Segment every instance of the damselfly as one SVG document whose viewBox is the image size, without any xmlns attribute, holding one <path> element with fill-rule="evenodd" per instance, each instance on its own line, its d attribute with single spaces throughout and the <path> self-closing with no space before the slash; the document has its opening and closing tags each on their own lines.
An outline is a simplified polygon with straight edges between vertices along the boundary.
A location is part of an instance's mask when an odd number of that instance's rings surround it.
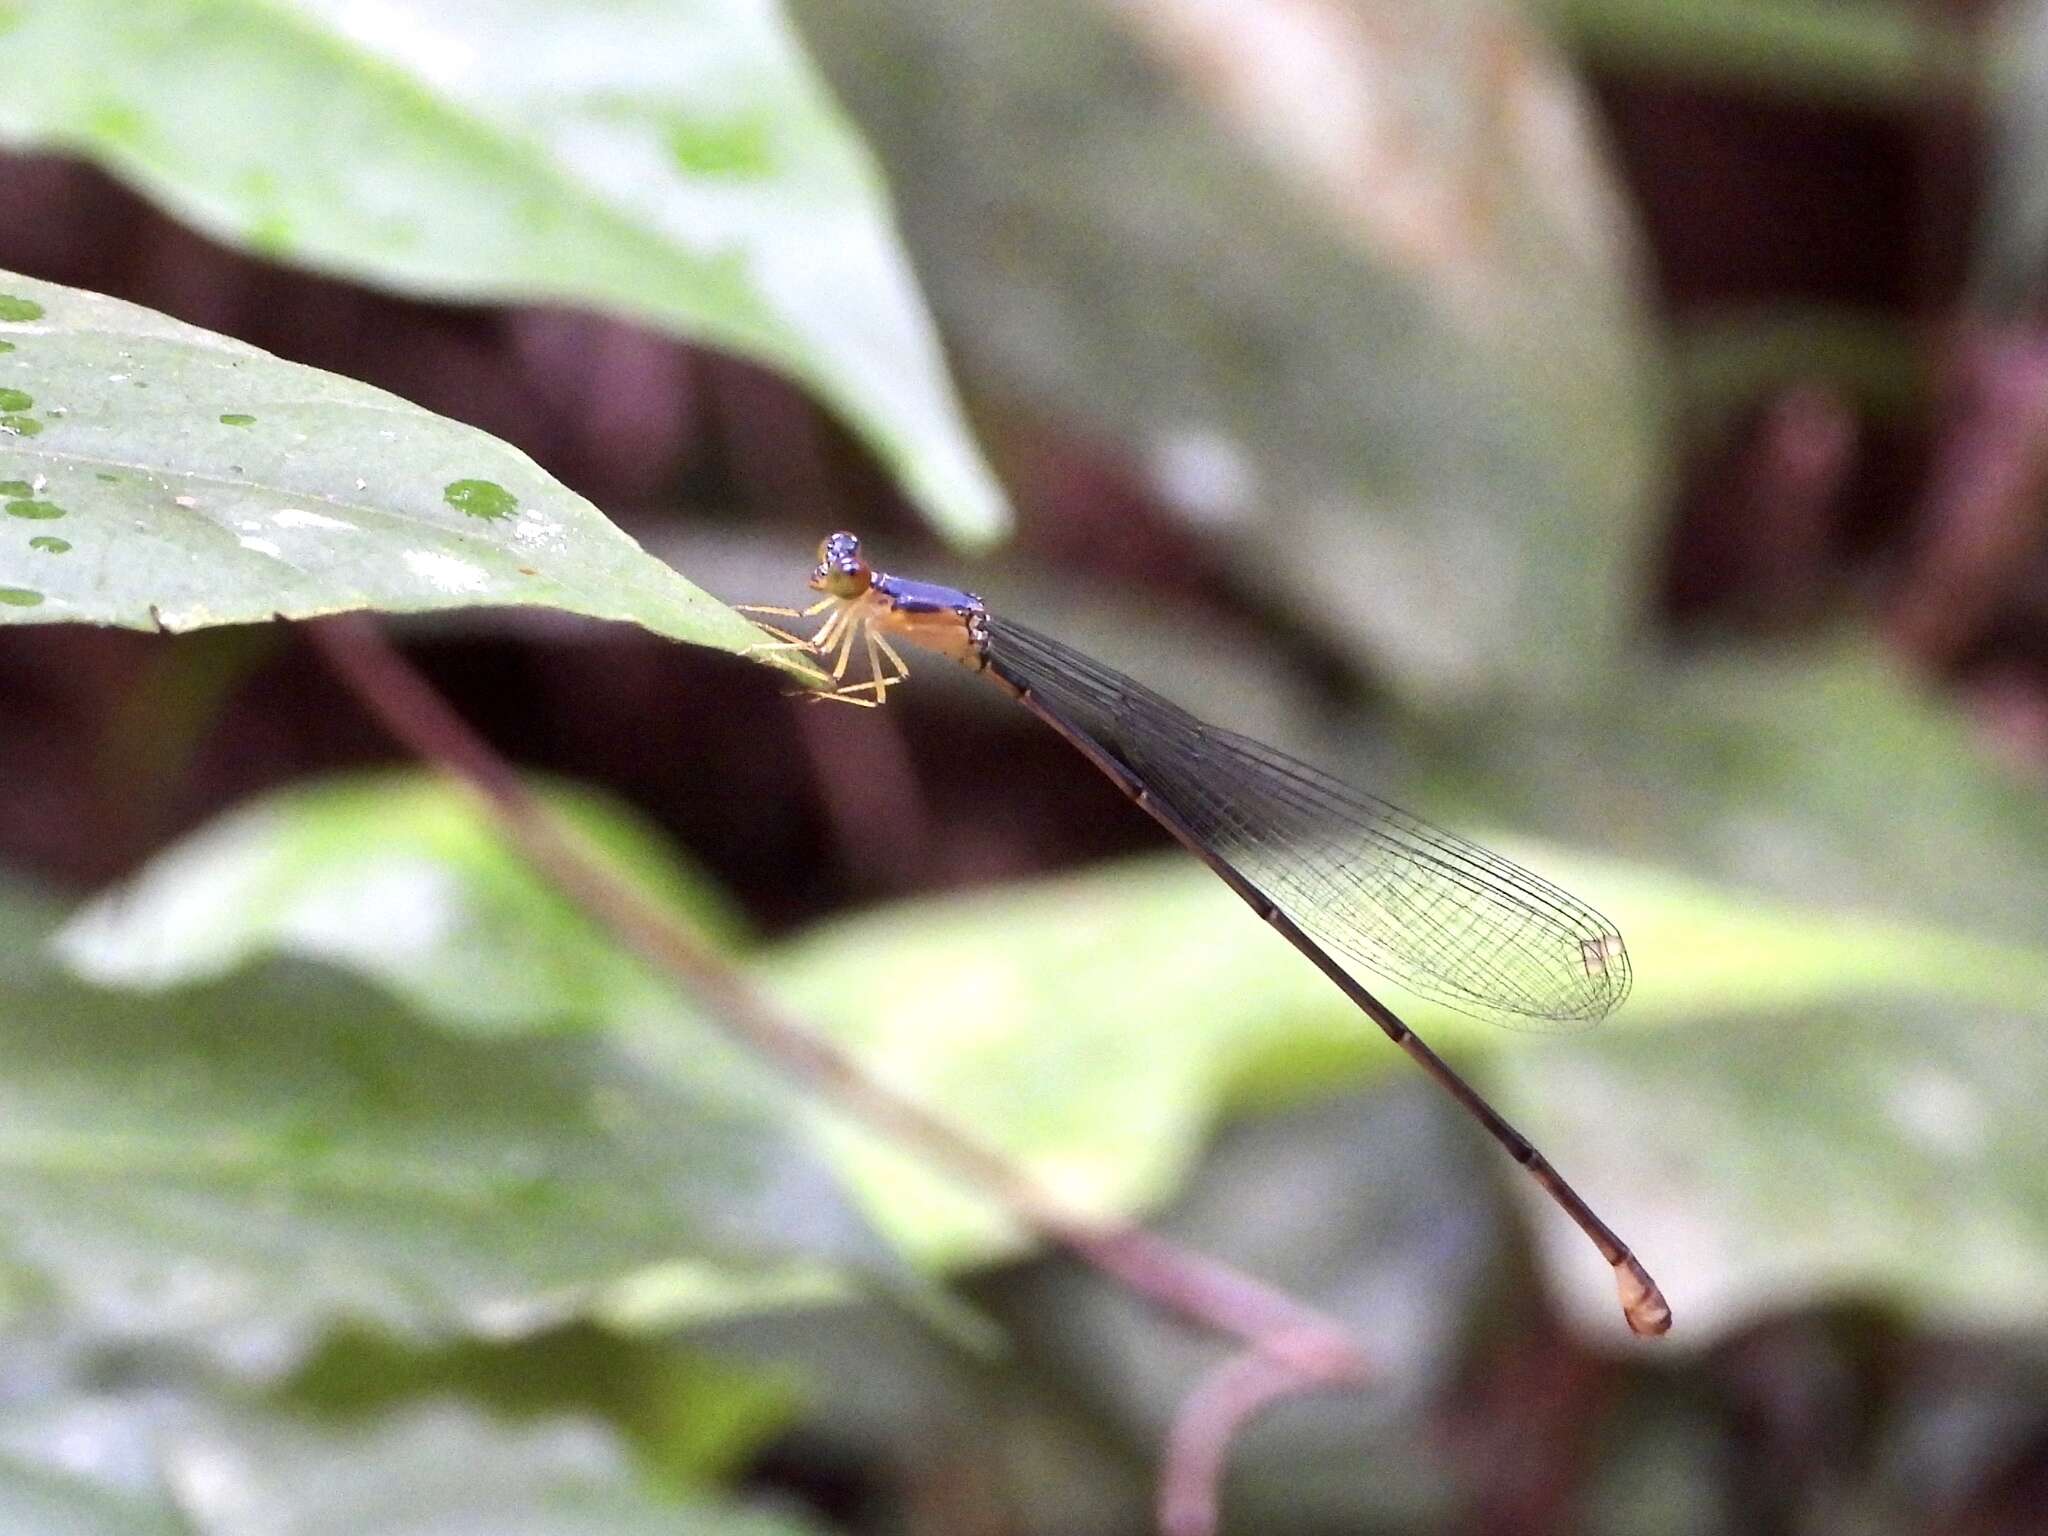
<svg viewBox="0 0 2048 1536">
<path fill-rule="evenodd" d="M 1509 861 L 1255 741 L 1201 722 L 1152 691 L 1078 651 L 993 613 L 973 593 L 879 573 L 866 562 L 856 536 L 841 531 L 823 540 L 809 585 L 825 595 L 807 610 L 754 607 L 758 613 L 825 618 L 808 638 L 771 628 L 778 644 L 815 655 L 834 687 L 819 696 L 874 707 L 909 676 L 897 640 L 949 657 L 993 681 L 1074 746 L 1293 945 L 1483 1126 L 1586 1234 L 1613 1268 L 1627 1323 L 1641 1335 L 1666 1332 L 1671 1313 L 1657 1285 L 1630 1250 L 1536 1149 L 1330 952 L 1457 1010 L 1517 1027 L 1570 1028 L 1595 1022 L 1621 1004 L 1632 982 L 1628 952 L 1613 925 L 1582 901 Z M 857 651 L 869 675 L 847 681 Z"/>
</svg>

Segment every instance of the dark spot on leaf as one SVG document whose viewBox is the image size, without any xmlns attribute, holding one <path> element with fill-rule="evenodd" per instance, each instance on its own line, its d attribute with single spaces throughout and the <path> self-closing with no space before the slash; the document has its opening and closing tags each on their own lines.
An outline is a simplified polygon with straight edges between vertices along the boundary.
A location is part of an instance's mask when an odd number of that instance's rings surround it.
<svg viewBox="0 0 2048 1536">
<path fill-rule="evenodd" d="M 41 535 L 30 539 L 30 547 L 42 551 L 54 554 L 66 553 L 73 547 L 69 541 L 52 535 Z"/>
<path fill-rule="evenodd" d="M 95 478 L 100 481 L 111 484 L 119 483 L 121 477 L 115 474 L 106 472 L 97 472 Z"/>
<path fill-rule="evenodd" d="M 14 343 L 8 341 L 0 340 L 0 354 L 10 353 L 16 349 Z"/>
<path fill-rule="evenodd" d="M 497 520 L 511 515 L 518 505 L 517 497 L 494 482 L 475 479 L 466 479 L 453 482 L 444 487 L 444 501 L 469 516 L 486 520 Z"/>
<path fill-rule="evenodd" d="M 0 294 L 0 321 L 13 322 L 26 322 L 42 318 L 45 312 L 43 306 L 32 300 L 10 295 Z"/>
<path fill-rule="evenodd" d="M 41 605 L 45 600 L 43 593 L 29 589 L 0 586 L 0 605 L 16 607 L 32 607 Z"/>
<path fill-rule="evenodd" d="M 0 412 L 20 412 L 29 410 L 34 404 L 33 397 L 24 391 L 7 387 L 0 387 Z"/>
<path fill-rule="evenodd" d="M 27 480 L 0 480 L 0 497 L 15 498 L 25 498 L 34 495 L 34 487 Z"/>
<path fill-rule="evenodd" d="M 256 418 L 252 415 L 237 413 L 225 413 L 219 416 L 219 420 L 222 424 L 238 427 L 247 427 L 255 424 Z"/>
<path fill-rule="evenodd" d="M 0 414 L 0 431 L 17 436 L 30 437 L 40 434 L 44 429 L 44 423 L 33 416 L 22 414 Z"/>
<path fill-rule="evenodd" d="M 7 515 L 28 520 L 53 520 L 67 516 L 66 509 L 52 502 L 30 499 L 14 499 L 6 502 L 4 508 Z"/>
</svg>

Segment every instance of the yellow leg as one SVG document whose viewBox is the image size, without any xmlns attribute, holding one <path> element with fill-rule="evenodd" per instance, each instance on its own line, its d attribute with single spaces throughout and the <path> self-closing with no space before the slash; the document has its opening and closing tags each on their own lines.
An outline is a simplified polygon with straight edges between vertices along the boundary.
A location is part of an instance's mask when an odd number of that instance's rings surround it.
<svg viewBox="0 0 2048 1536">
<path fill-rule="evenodd" d="M 813 617 L 827 609 L 831 610 L 824 621 L 812 635 L 811 643 L 822 652 L 829 643 L 827 636 L 836 632 L 836 626 L 844 622 L 851 610 L 833 598 L 828 597 L 805 609 L 799 617 Z"/>
<path fill-rule="evenodd" d="M 842 627 L 849 621 L 850 609 L 841 607 L 833 612 L 811 637 L 810 644 L 822 656 L 828 655 L 837 642 Z"/>
<path fill-rule="evenodd" d="M 911 671 L 902 657 L 882 634 L 871 630 L 876 643 L 884 654 L 894 665 L 896 669 L 894 681 L 899 682 L 907 681 Z"/>
<path fill-rule="evenodd" d="M 837 651 L 831 671 L 832 678 L 836 681 L 843 680 L 850 660 L 856 635 L 861 632 L 861 626 L 850 623 L 844 626 L 837 645 Z"/>
<path fill-rule="evenodd" d="M 864 682 L 846 686 L 819 696 L 871 707 L 881 705 L 885 700 L 873 682 Z M 863 699 L 856 696 L 871 692 L 877 693 L 873 699 Z"/>
<path fill-rule="evenodd" d="M 738 654 L 749 657 L 773 652 L 798 652 L 814 657 L 816 653 L 809 641 L 787 631 L 755 621 L 755 626 L 773 638 L 743 648 Z"/>
<path fill-rule="evenodd" d="M 873 626 L 869 625 L 864 628 L 865 649 L 870 667 L 870 680 L 878 702 L 885 701 L 887 689 L 897 680 L 886 672 L 877 644 L 877 639 Z"/>
<path fill-rule="evenodd" d="M 755 620 L 755 626 L 772 638 L 743 648 L 738 654 L 746 658 L 773 653 L 796 652 L 815 660 L 816 652 L 810 641 L 789 631 Z M 825 680 L 822 670 L 804 663 L 797 664 L 805 675 L 815 678 L 822 684 Z M 814 688 L 795 690 L 802 693 L 814 693 Z"/>
<path fill-rule="evenodd" d="M 755 626 L 774 638 L 743 648 L 738 654 L 746 657 L 783 652 L 799 652 L 809 658 L 815 658 L 816 652 L 808 641 L 787 631 L 757 621 Z M 822 670 L 804 664 L 804 673 L 824 681 Z M 810 692 L 815 690 L 806 689 L 801 691 Z"/>
<path fill-rule="evenodd" d="M 872 692 L 875 696 L 873 702 L 878 704 L 885 701 L 888 690 L 904 681 L 902 676 L 889 674 L 878 670 L 870 679 L 856 683 L 845 684 L 832 691 L 835 696 L 846 696 Z"/>
<path fill-rule="evenodd" d="M 745 649 L 739 654 L 748 655 L 781 651 L 802 651 L 815 656 L 819 654 L 819 641 L 833 625 L 839 614 L 834 614 L 813 638 L 806 639 L 788 630 L 755 619 L 756 626 L 773 639 Z M 804 610 L 768 605 L 740 604 L 734 606 L 741 612 L 801 618 L 811 616 L 834 604 L 836 599 L 828 597 Z"/>
<path fill-rule="evenodd" d="M 809 702 L 840 702 L 864 708 L 878 707 L 883 701 L 880 697 L 864 698 L 859 696 L 874 689 L 874 683 L 871 681 L 846 685 L 827 691 L 808 691 Z"/>
<path fill-rule="evenodd" d="M 839 600 L 828 596 L 802 610 L 780 605 L 738 604 L 731 605 L 739 611 L 785 617 L 811 617 L 823 612 Z"/>
<path fill-rule="evenodd" d="M 828 682 L 823 673 L 810 665 L 792 660 L 782 665 L 783 670 L 798 674 L 805 680 L 807 685 L 785 691 L 785 696 L 814 695 Z"/>
<path fill-rule="evenodd" d="M 868 708 L 877 707 L 884 703 L 889 689 L 908 679 L 909 671 L 903 659 L 887 641 L 869 625 L 859 631 L 865 639 L 872 676 L 863 682 L 843 684 L 829 693 L 814 695 L 820 699 L 831 699 Z M 835 677 L 842 675 L 850 657 L 853 634 L 849 632 L 842 638 L 841 652 L 834 670 Z M 884 656 L 894 665 L 894 671 L 884 664 Z M 858 697 L 868 693 L 874 694 L 873 699 Z"/>
<path fill-rule="evenodd" d="M 822 664 L 830 658 L 829 680 L 839 685 L 829 692 L 804 691 L 812 700 L 832 699 L 866 708 L 879 707 L 886 699 L 888 690 L 908 679 L 909 669 L 900 653 L 869 624 L 860 621 L 854 607 L 830 596 L 802 611 L 766 605 L 734 605 L 744 612 L 801 618 L 832 610 L 808 640 L 790 631 L 756 621 L 757 626 L 772 639 L 747 649 L 742 654 L 776 651 L 806 651 Z M 863 644 L 871 676 L 858 684 L 845 682 L 857 640 Z"/>
</svg>

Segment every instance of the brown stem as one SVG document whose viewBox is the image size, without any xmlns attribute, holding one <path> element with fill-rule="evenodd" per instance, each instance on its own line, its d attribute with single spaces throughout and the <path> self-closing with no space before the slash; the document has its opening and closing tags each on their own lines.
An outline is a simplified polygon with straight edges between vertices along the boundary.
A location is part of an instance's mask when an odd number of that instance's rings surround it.
<svg viewBox="0 0 2048 1536">
<path fill-rule="evenodd" d="M 1137 1227 L 1099 1222 L 1066 1209 L 1008 1160 L 924 1107 L 870 1076 L 852 1057 L 770 1005 L 684 925 L 617 872 L 525 785 L 515 770 L 460 718 L 365 616 L 346 616 L 306 626 L 327 664 L 398 741 L 476 793 L 514 847 L 618 940 L 692 993 L 722 1026 L 812 1090 L 995 1200 L 1020 1224 L 1167 1310 L 1251 1346 L 1272 1374 L 1302 1390 L 1338 1380 L 1361 1381 L 1369 1371 L 1365 1355 L 1341 1323 L 1238 1270 Z"/>
<path fill-rule="evenodd" d="M 1169 1432 L 1160 1481 L 1157 1523 L 1162 1536 L 1212 1536 L 1219 1526 L 1222 1483 L 1229 1447 L 1254 1416 L 1281 1399 L 1313 1391 L 1359 1385 L 1361 1377 L 1332 1362 L 1332 1368 L 1317 1374 L 1298 1361 L 1279 1359 L 1266 1347 L 1242 1351 L 1219 1366 L 1183 1400 Z"/>
</svg>

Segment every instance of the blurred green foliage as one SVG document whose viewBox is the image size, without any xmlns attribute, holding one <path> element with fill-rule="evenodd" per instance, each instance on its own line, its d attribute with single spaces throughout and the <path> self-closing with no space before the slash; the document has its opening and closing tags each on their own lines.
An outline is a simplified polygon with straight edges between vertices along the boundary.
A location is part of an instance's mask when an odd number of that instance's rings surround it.
<svg viewBox="0 0 2048 1536">
<path fill-rule="evenodd" d="M 256 1328 L 312 1330 L 343 1317 L 419 1335 L 526 1327 L 579 1311 L 621 1274 L 681 1260 L 772 1275 L 791 1262 L 838 1261 L 886 1273 L 890 1261 L 842 1202 L 765 1090 L 719 1081 L 715 1063 L 657 1072 L 603 1040 L 572 1037 L 485 1040 L 434 1029 L 390 1000 L 321 968 L 266 967 L 167 999 L 142 1002 L 68 981 L 39 955 L 46 923 L 27 905 L 9 911 L 4 1011 L 10 1223 L 17 1295 L 50 1294 L 70 1314 L 112 1335 L 230 1335 Z"/>
<path fill-rule="evenodd" d="M 1910 0 L 1713 0 L 1705 5 L 1684 0 L 1537 0 L 1535 10 L 1549 14 L 1570 40 L 1591 57 L 1605 61 L 1780 92 L 1799 99 L 1842 99 L 1861 104 L 1924 97 L 1966 85 L 1973 72 L 1973 51 L 1957 27 Z"/>
<path fill-rule="evenodd" d="M 636 1487 L 625 1447 L 602 1422 L 568 1415 L 511 1425 L 453 1398 L 421 1403 L 371 1427 L 319 1422 L 275 1410 L 225 1409 L 204 1401 L 100 1390 L 51 1406 L 43 1422 L 0 1425 L 0 1434 L 23 1450 L 13 1477 L 0 1478 L 0 1512 L 23 1532 L 219 1533 L 223 1536 L 410 1536 L 429 1531 L 487 1530 L 507 1536 L 675 1536 L 800 1536 L 817 1528 L 804 1520 L 732 1508 L 699 1495 L 685 1500 Z M 44 1471 L 30 1458 L 49 1453 L 83 1434 L 130 1462 L 155 1461 L 163 1481 L 157 1489 L 113 1493 L 85 1478 Z"/>
<path fill-rule="evenodd" d="M 939 0 L 879 0 L 862 6 L 798 3 L 826 65 L 891 165 L 907 231 L 972 391 L 1060 416 L 1071 410 L 1134 458 L 1171 505 L 1228 553 L 1239 578 L 1427 703 L 1577 689 L 1586 669 L 1629 645 L 1653 529 L 1645 517 L 1663 475 L 1662 383 L 1638 288 L 1640 254 L 1569 77 L 1541 34 L 1495 0 L 1303 9 L 1273 19 L 1273 54 L 1239 46 L 1245 21 L 1221 9 L 1048 0 L 1028 20 Z"/>
<path fill-rule="evenodd" d="M 1194 704 L 1299 738 L 1359 779 L 1392 777 L 1440 818 L 1532 830 L 1491 839 L 1619 920 L 1639 979 L 1625 1015 L 1570 1042 L 1515 1036 L 1421 1005 L 1413 1017 L 1641 1248 L 1678 1309 L 1674 1366 L 1592 1411 L 1591 1529 L 1724 1529 L 1703 1395 L 1675 1385 L 1709 1347 L 1826 1306 L 1874 1304 L 1903 1326 L 2043 1337 L 2047 1266 L 2045 797 L 1985 754 L 1956 711 L 1855 642 L 1673 655 L 1643 638 L 1670 460 L 1770 384 L 1822 376 L 1891 420 L 1925 408 L 1929 381 L 1898 317 L 1810 305 L 1754 308 L 1671 333 L 1651 315 L 1638 239 L 1566 55 L 1871 108 L 1980 89 L 2003 113 L 1976 255 L 1983 312 L 2023 309 L 2041 268 L 2038 4 L 1975 36 L 1903 3 L 1623 0 L 1254 8 L 1271 32 L 1196 4 L 981 9 L 921 0 L 797 1 L 811 45 L 888 168 L 910 249 L 998 451 L 1048 419 L 1104 439 L 1257 604 L 1350 668 L 1389 680 L 1393 711 L 1275 705 L 1278 647 L 1236 657 L 1068 583 L 1051 602 L 1116 655 L 1159 646 Z M 517 862 L 460 795 L 408 774 L 299 786 L 243 805 L 74 914 L 0 891 L 0 1150 L 10 1154 L 0 1285 L 25 1349 L 0 1375 L 0 1526 L 87 1531 L 653 1530 L 795 1531 L 719 1491 L 775 1431 L 798 1422 L 1065 1536 L 1133 1528 L 1157 1443 L 1210 1348 L 1070 1268 L 1026 1265 L 999 1215 L 777 1081 Z M 824 93 L 776 6 L 497 0 L 470 7 L 34 2 L 0 8 L 0 136 L 88 152 L 223 240 L 416 294 L 599 304 L 778 365 L 840 410 L 938 524 L 967 541 L 1000 527 L 1003 501 L 960 420 L 867 148 Z M 1466 1476 L 1416 1409 L 1458 1378 L 1471 1346 L 1554 1306 L 1603 1343 L 1616 1333 L 1608 1284 L 1575 1233 L 1537 1209 L 1523 1255 L 1505 1167 L 1287 949 L 1187 860 L 1133 860 L 1052 881 L 897 903 L 765 945 L 649 829 L 594 791 L 554 785 L 548 800 L 789 1008 L 1089 1210 L 1148 1214 L 1343 1315 L 1386 1364 L 1380 1392 L 1291 1410 L 1248 1440 L 1234 1494 L 1258 1528 L 1420 1529 L 1455 1518 Z M 382 395 L 94 295 L 7 278 L 0 382 L 32 397 L 0 444 L 26 510 L 1 523 L 0 619 L 189 626 L 366 607 L 397 613 L 534 601 L 736 651 L 755 633 L 510 449 Z M 1902 1453 L 1872 1507 L 1923 1503 L 1974 1454 Z M 1945 1397 L 1885 1428 L 1887 1447 L 1994 1408 Z M 972 1316 L 932 1306 L 929 1277 L 971 1285 Z"/>
<path fill-rule="evenodd" d="M 1686 1215 L 1712 1246 L 1690 1255 L 1674 1288 L 1695 1338 L 1728 1326 L 1761 1296 L 1785 1303 L 1794 1288 L 1910 1295 L 1976 1321 L 2043 1320 L 2033 1276 L 2048 1266 L 2048 1194 L 2029 1175 L 2041 1148 L 2020 1103 L 2028 1093 L 2026 1021 L 2048 1010 L 2048 951 L 1843 913 L 1770 906 L 1661 871 L 1495 839 L 1504 850 L 1594 898 L 1626 932 L 1640 980 L 1624 1019 L 1564 1049 L 1416 1000 L 1402 1011 L 1528 1128 L 1561 1167 L 1596 1170 L 1604 1207 L 1626 1230 L 1679 1230 Z M 893 906 L 751 956 L 761 985 L 854 1052 L 873 1074 L 955 1114 L 1080 1207 L 1118 1216 L 1155 1207 L 1182 1184 L 1221 1112 L 1322 1096 L 1402 1064 L 1377 1033 L 1202 868 L 1175 856 L 1034 886 Z M 731 1092 L 743 1113 L 764 1089 L 713 1032 L 518 864 L 459 791 L 384 775 L 272 796 L 185 844 L 75 918 L 60 947 L 102 982 L 160 988 L 210 979 L 231 961 L 290 954 L 363 971 L 454 1031 L 595 1028 L 690 1094 Z M 823 1144 L 872 1218 L 903 1252 L 935 1270 L 990 1261 L 1017 1245 L 1001 1214 L 861 1128 L 830 1125 Z M 1597 1264 L 1561 1231 L 1557 1290 L 1596 1327 L 1608 1314 Z M 1990 1226 L 1929 1196 L 1959 1174 L 1986 1190 L 2013 1179 L 2011 1221 Z M 1774 1163 L 1796 1164 L 1817 1187 L 1826 1150 L 1845 1188 L 1814 1204 L 1767 1176 Z M 581 802 L 580 819 L 646 860 L 647 836 Z M 703 907 L 671 870 L 653 876 L 679 910 Z M 1983 1021 L 1974 1035 L 1938 1026 L 1958 1006 Z M 1697 1162 L 1702 1149 L 1741 1146 L 1746 1154 Z M 1813 1118 L 1823 1083 L 1836 1098 L 1825 1121 Z"/>
<path fill-rule="evenodd" d="M 509 0 L 462 8 L 218 0 L 11 0 L 0 17 L 0 141 L 90 154 L 220 240 L 417 295 L 600 306 L 758 358 L 803 380 L 871 441 L 929 513 L 964 540 L 985 540 L 1005 524 L 1005 502 L 956 412 L 930 324 L 891 232 L 879 172 L 814 75 L 774 0 L 633 0 L 601 6 Z"/>
</svg>

